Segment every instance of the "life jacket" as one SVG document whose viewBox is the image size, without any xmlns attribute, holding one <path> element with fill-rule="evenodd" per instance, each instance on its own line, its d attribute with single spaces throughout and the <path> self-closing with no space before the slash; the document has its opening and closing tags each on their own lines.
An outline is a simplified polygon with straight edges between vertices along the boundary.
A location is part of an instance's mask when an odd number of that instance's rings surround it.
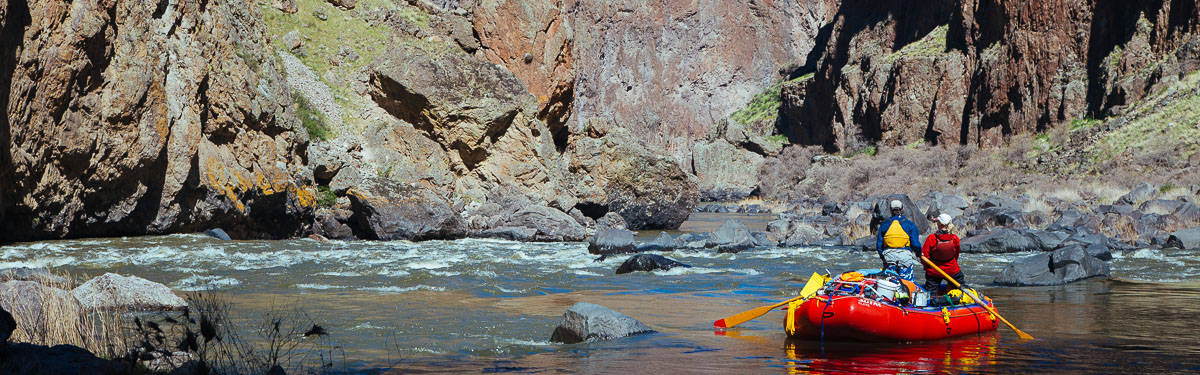
<svg viewBox="0 0 1200 375">
<path fill-rule="evenodd" d="M 945 235 L 946 239 L 943 239 L 941 234 L 935 234 L 934 237 L 935 242 L 932 246 L 929 255 L 930 259 L 938 263 L 945 263 L 955 259 L 958 254 L 959 250 L 954 244 L 953 240 L 949 235 Z"/>
<path fill-rule="evenodd" d="M 893 219 L 890 226 L 883 236 L 885 248 L 908 248 L 911 244 L 911 240 L 907 232 L 906 232 L 898 219 Z"/>
</svg>

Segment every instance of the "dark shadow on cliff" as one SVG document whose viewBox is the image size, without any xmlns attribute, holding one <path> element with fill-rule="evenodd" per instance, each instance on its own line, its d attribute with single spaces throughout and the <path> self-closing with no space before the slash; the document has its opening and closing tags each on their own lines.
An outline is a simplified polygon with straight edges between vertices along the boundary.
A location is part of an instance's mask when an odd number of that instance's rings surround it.
<svg viewBox="0 0 1200 375">
<path fill-rule="evenodd" d="M 895 51 L 923 37 L 938 26 L 948 23 L 957 5 L 955 1 L 947 0 L 933 1 L 916 6 L 910 2 L 898 0 L 848 0 L 841 3 L 835 17 L 818 32 L 813 50 L 808 54 L 803 70 L 815 72 L 815 76 L 809 83 L 802 103 L 798 108 L 781 111 L 779 128 L 793 144 L 822 146 L 827 152 L 838 152 L 833 126 L 835 122 L 847 123 L 848 119 L 838 110 L 834 93 L 843 78 L 842 69 L 851 60 L 850 45 L 854 37 L 881 23 L 892 22 L 895 35 L 889 50 Z M 877 119 L 873 122 L 868 119 L 856 119 L 862 126 L 862 133 L 857 135 L 872 140 L 878 140 L 880 132 Z M 862 70 L 869 70 L 870 66 L 863 66 Z"/>
<path fill-rule="evenodd" d="M 1123 91 L 1109 91 L 1103 78 L 1106 69 L 1104 61 L 1116 48 L 1125 46 L 1133 37 L 1136 32 L 1139 18 L 1145 16 L 1151 20 L 1164 5 L 1163 1 L 1095 0 L 1090 28 L 1089 45 L 1087 56 L 1088 85 L 1087 98 L 1089 114 L 1096 117 L 1105 117 L 1109 115 L 1108 109 L 1126 104 L 1128 99 Z"/>
<path fill-rule="evenodd" d="M 11 193 L 12 173 L 11 138 L 11 128 L 8 110 L 10 99 L 12 78 L 16 67 L 17 53 L 23 42 L 25 29 L 31 22 L 28 5 L 25 1 L 12 1 L 7 4 L 6 17 L 2 22 L 0 29 L 0 221 L 5 223 L 0 229 L 6 230 L 10 227 L 7 213 L 14 199 Z M 3 238 L 10 236 L 0 236 L 0 242 L 4 242 Z"/>
</svg>

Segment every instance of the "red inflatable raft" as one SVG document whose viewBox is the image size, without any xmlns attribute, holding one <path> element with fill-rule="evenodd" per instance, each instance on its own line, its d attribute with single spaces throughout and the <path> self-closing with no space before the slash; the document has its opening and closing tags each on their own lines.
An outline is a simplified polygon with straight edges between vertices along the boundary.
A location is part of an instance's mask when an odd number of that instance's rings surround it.
<svg viewBox="0 0 1200 375">
<path fill-rule="evenodd" d="M 789 310 L 794 323 L 788 333 L 790 337 L 813 339 L 847 339 L 873 341 L 928 341 L 996 330 L 999 322 L 988 312 L 978 305 L 958 305 L 946 307 L 905 307 L 860 296 L 818 295 Z"/>
</svg>

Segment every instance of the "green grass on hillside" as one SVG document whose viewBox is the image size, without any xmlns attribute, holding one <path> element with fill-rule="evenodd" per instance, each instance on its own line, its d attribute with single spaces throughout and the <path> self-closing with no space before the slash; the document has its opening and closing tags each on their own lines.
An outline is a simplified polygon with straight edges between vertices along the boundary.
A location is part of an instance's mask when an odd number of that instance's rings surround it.
<svg viewBox="0 0 1200 375">
<path fill-rule="evenodd" d="M 755 96 L 746 106 L 734 112 L 730 117 L 730 119 L 740 124 L 746 125 L 763 121 L 774 121 L 778 114 L 779 109 L 782 104 L 781 95 L 781 89 L 785 83 L 798 82 L 813 78 L 813 73 L 809 73 L 791 80 L 782 80 L 774 84 Z"/>
<path fill-rule="evenodd" d="M 942 25 L 937 27 L 920 39 L 907 45 L 885 57 L 884 60 L 887 63 L 892 63 L 898 60 L 902 57 L 934 57 L 939 56 L 945 52 L 947 48 L 947 37 L 948 25 Z"/>
<path fill-rule="evenodd" d="M 329 128 L 324 114 L 314 108 L 302 95 L 294 92 L 292 96 L 297 106 L 297 115 L 312 140 L 328 140 L 333 138 L 333 133 Z"/>
<path fill-rule="evenodd" d="M 1143 112 L 1129 123 L 1105 135 L 1102 140 L 1092 147 L 1091 152 L 1096 162 L 1110 161 L 1116 158 L 1154 153 L 1167 153 L 1185 159 L 1200 150 L 1200 70 L 1190 74 L 1174 84 L 1168 89 L 1144 101 L 1135 111 Z"/>
</svg>

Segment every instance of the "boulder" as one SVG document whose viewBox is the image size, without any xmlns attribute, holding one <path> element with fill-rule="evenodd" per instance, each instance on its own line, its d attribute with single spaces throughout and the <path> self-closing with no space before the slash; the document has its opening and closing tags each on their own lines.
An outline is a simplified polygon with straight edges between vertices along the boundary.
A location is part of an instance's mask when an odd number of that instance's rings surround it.
<svg viewBox="0 0 1200 375">
<path fill-rule="evenodd" d="M 1011 229 L 998 229 L 975 236 L 969 237 L 961 241 L 961 248 L 964 253 L 1008 253 L 1013 252 L 1036 251 L 1044 250 L 1039 242 L 1022 231 Z"/>
<path fill-rule="evenodd" d="M 622 274 L 639 271 L 669 270 L 676 267 L 691 267 L 691 266 L 659 255 L 651 254 L 638 254 L 631 257 L 621 264 L 615 273 Z"/>
<path fill-rule="evenodd" d="M 1158 190 L 1148 183 L 1144 182 L 1137 186 L 1127 194 L 1119 198 L 1117 202 L 1119 204 L 1136 205 L 1154 198 L 1158 196 Z"/>
<path fill-rule="evenodd" d="M 951 194 L 933 193 L 930 197 L 929 209 L 926 210 L 926 216 L 931 211 L 947 214 L 955 218 L 963 215 L 969 206 L 968 202 L 962 196 Z"/>
<path fill-rule="evenodd" d="M 633 238 L 633 234 L 630 230 L 611 228 L 599 228 L 589 242 L 588 250 L 590 254 L 607 255 L 625 253 L 631 253 L 636 251 Z"/>
<path fill-rule="evenodd" d="M 810 245 L 815 245 L 821 242 L 825 237 L 822 230 L 818 228 L 811 222 L 796 222 L 790 225 L 788 232 L 780 244 L 789 247 L 794 247 Z"/>
<path fill-rule="evenodd" d="M 778 246 L 778 241 L 773 240 L 770 234 L 766 232 L 756 232 L 758 231 L 750 233 L 754 239 L 755 243 L 755 247 L 773 247 Z"/>
<path fill-rule="evenodd" d="M 435 192 L 420 185 L 411 185 L 393 181 L 380 177 L 364 177 L 357 184 L 347 188 L 346 195 L 350 198 L 352 215 L 351 220 L 356 232 L 366 239 L 381 240 L 419 240 L 457 238 L 462 236 L 464 232 L 460 216 L 450 201 Z"/>
<path fill-rule="evenodd" d="M 653 152 L 655 148 L 644 144 L 626 129 L 618 127 L 609 131 L 599 138 L 585 137 L 573 138 L 567 150 L 569 158 L 568 170 L 588 175 L 589 184 L 581 184 L 579 188 L 593 191 L 596 197 L 580 203 L 604 207 L 622 216 L 630 229 L 676 229 L 689 217 L 698 202 L 700 194 L 695 177 L 683 171 L 676 160 Z"/>
<path fill-rule="evenodd" d="M 0 307 L 12 314 L 17 324 L 30 330 L 37 331 L 62 327 L 61 321 L 73 321 L 79 317 L 80 305 L 76 298 L 68 291 L 31 281 L 12 280 L 0 284 Z"/>
<path fill-rule="evenodd" d="M 480 232 L 480 237 L 502 239 L 507 240 L 524 242 L 533 241 L 537 233 L 537 229 L 524 227 L 502 226 L 504 227 L 491 228 Z"/>
<path fill-rule="evenodd" d="M 1014 286 L 1038 286 L 1061 285 L 1093 277 L 1107 277 L 1109 273 L 1109 265 L 1104 261 L 1087 254 L 1081 246 L 1070 246 L 1053 252 L 1037 254 L 1031 256 L 1018 259 L 1006 267 L 995 280 L 996 284 Z"/>
<path fill-rule="evenodd" d="M 768 234 L 776 241 L 781 241 L 786 238 L 791 224 L 790 220 L 784 219 L 777 219 L 768 223 L 766 229 Z"/>
<path fill-rule="evenodd" d="M 1104 261 L 1111 261 L 1113 257 L 1110 246 L 1107 244 L 1091 244 L 1084 247 L 1084 250 L 1088 255 Z"/>
<path fill-rule="evenodd" d="M 1200 206 L 1198 206 L 1194 203 L 1190 202 L 1186 202 L 1174 211 L 1171 215 L 1173 217 L 1180 222 L 1191 224 L 1200 224 Z"/>
<path fill-rule="evenodd" d="M 970 221 L 976 229 L 985 229 L 998 227 L 1003 228 L 1025 228 L 1027 225 L 1024 220 L 1025 214 L 1018 210 L 1013 210 L 1002 207 L 992 206 L 981 210 L 976 213 Z"/>
<path fill-rule="evenodd" d="M 52 273 L 45 269 L 37 268 L 18 267 L 19 268 L 0 269 L 0 283 L 15 280 L 36 282 L 44 285 L 62 287 L 71 287 L 72 281 L 64 277 Z"/>
<path fill-rule="evenodd" d="M 1023 234 L 1034 241 L 1043 250 L 1051 250 L 1058 249 L 1071 235 L 1070 233 L 1062 232 L 1054 232 L 1039 230 L 1026 230 Z"/>
<path fill-rule="evenodd" d="M 280 11 L 287 14 L 292 14 L 297 13 L 298 9 L 297 5 L 294 0 L 272 0 L 271 5 L 275 8 Z"/>
<path fill-rule="evenodd" d="M 1096 212 L 1102 215 L 1109 214 L 1114 214 L 1123 216 L 1132 214 L 1136 210 L 1133 206 L 1126 204 L 1115 204 L 1113 205 L 1100 205 Z"/>
<path fill-rule="evenodd" d="M 717 248 L 718 252 L 737 252 L 752 248 L 756 245 L 755 241 L 749 229 L 742 222 L 735 220 L 726 220 L 716 232 L 713 242 Z"/>
<path fill-rule="evenodd" d="M 596 228 L 604 228 L 627 229 L 627 223 L 620 215 L 614 212 L 608 212 L 603 216 L 596 220 Z"/>
<path fill-rule="evenodd" d="M 1195 249 L 1200 248 L 1200 227 L 1193 227 L 1173 232 L 1167 239 L 1165 247 L 1184 249 Z"/>
<path fill-rule="evenodd" d="M 203 233 L 210 237 L 222 240 L 227 240 L 225 241 L 231 240 L 230 236 L 221 228 L 215 228 L 207 230 Z"/>
<path fill-rule="evenodd" d="M 675 239 L 676 247 L 678 248 L 691 249 L 701 249 L 715 246 L 715 234 L 708 232 L 701 232 L 697 233 L 684 233 Z"/>
<path fill-rule="evenodd" d="M 314 233 L 328 238 L 342 240 L 351 240 L 356 238 L 351 227 L 348 223 L 350 222 L 352 214 L 351 210 L 339 209 L 319 209 L 315 215 Z"/>
<path fill-rule="evenodd" d="M 1169 215 L 1175 212 L 1183 206 L 1186 203 L 1178 200 L 1154 199 L 1145 202 L 1138 206 L 1138 211 L 1148 214 L 1165 215 Z"/>
<path fill-rule="evenodd" d="M 890 202 L 893 200 L 900 200 L 903 205 L 903 215 L 915 223 L 919 233 L 930 233 L 929 227 L 930 223 L 925 219 L 924 215 L 917 206 L 907 195 L 901 194 L 894 194 L 874 199 L 873 216 L 870 226 L 872 229 L 872 233 L 876 232 L 883 221 L 891 217 L 890 208 Z"/>
<path fill-rule="evenodd" d="M 526 207 L 518 211 L 507 220 L 506 224 L 512 226 L 520 226 L 537 229 L 537 234 L 533 237 L 537 241 L 584 241 L 587 237 L 587 230 L 573 218 L 559 210 L 544 206 L 535 205 Z"/>
<path fill-rule="evenodd" d="M 118 310 L 137 311 L 160 310 L 181 310 L 187 308 L 187 303 L 181 298 L 175 295 L 167 286 L 135 276 L 124 276 L 112 273 L 107 273 L 90 280 L 79 286 L 70 292 L 79 302 L 83 308 L 90 310 Z"/>
<path fill-rule="evenodd" d="M 326 0 L 327 2 L 336 7 L 346 10 L 354 8 L 357 0 Z"/>
<path fill-rule="evenodd" d="M 675 239 L 665 232 L 661 232 L 653 241 L 637 245 L 637 252 L 660 251 L 673 251 L 676 247 Z"/>
<path fill-rule="evenodd" d="M 640 334 L 655 332 L 654 330 L 638 321 L 624 314 L 612 310 L 606 307 L 590 303 L 580 302 L 569 307 L 551 336 L 550 341 L 569 344 L 602 340 L 608 340 Z"/>
<path fill-rule="evenodd" d="M 1005 211 L 1018 211 L 1022 210 L 1023 206 L 1020 201 L 1017 200 L 1010 197 L 999 195 L 992 195 L 979 202 L 979 209 L 984 210 L 991 208 L 999 208 Z"/>
</svg>

